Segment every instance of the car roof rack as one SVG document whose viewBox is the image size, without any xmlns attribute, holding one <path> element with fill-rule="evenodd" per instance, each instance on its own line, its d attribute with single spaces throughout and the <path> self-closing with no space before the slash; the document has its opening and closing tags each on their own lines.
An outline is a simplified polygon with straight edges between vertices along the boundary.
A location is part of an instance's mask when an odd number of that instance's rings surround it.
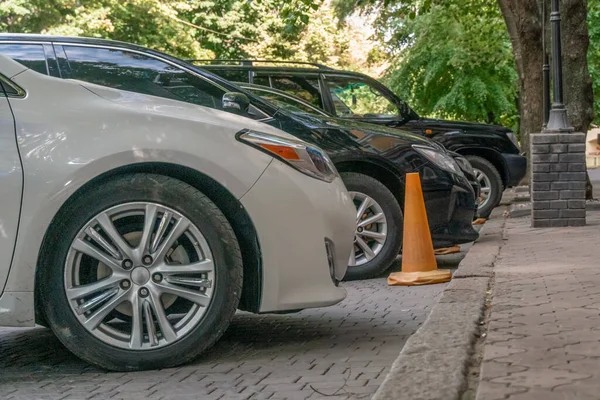
<svg viewBox="0 0 600 400">
<path fill-rule="evenodd" d="M 257 59 L 253 60 L 243 59 L 190 59 L 186 62 L 193 63 L 206 63 L 210 64 L 229 63 L 235 63 L 241 66 L 252 66 L 256 63 L 284 64 L 291 64 L 301 66 L 309 66 L 314 67 L 318 69 L 329 70 L 333 69 L 322 64 L 309 62 L 291 61 L 267 60 L 263 60 Z"/>
</svg>

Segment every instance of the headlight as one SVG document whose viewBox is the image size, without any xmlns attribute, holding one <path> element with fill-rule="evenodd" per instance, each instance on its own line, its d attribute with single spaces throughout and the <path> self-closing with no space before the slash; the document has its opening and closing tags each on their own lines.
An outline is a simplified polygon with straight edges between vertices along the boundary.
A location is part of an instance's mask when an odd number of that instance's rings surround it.
<svg viewBox="0 0 600 400">
<path fill-rule="evenodd" d="M 472 175 L 474 175 L 474 171 L 472 166 L 469 161 L 465 158 L 461 156 L 455 156 L 454 159 L 459 165 L 461 167 L 462 171 L 466 172 Z"/>
<path fill-rule="evenodd" d="M 462 171 L 457 163 L 452 157 L 445 153 L 439 151 L 430 147 L 416 145 L 411 146 L 418 152 L 434 164 L 443 169 L 460 175 L 463 175 Z"/>
<path fill-rule="evenodd" d="M 320 149 L 305 142 L 298 140 L 279 136 L 272 134 L 249 130 L 245 130 L 240 132 L 237 136 L 240 141 L 250 145 L 286 163 L 301 172 L 307 175 L 326 182 L 332 182 L 338 175 L 337 170 L 327 155 Z"/>
<path fill-rule="evenodd" d="M 505 134 L 507 135 L 507 136 L 516 147 L 516 148 L 520 150 L 520 147 L 516 136 L 513 132 L 509 132 Z"/>
</svg>

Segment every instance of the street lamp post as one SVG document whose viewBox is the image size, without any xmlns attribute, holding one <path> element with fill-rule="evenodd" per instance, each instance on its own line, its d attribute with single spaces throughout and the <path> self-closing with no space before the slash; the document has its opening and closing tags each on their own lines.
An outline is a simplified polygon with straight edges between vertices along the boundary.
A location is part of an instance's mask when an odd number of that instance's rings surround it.
<svg viewBox="0 0 600 400">
<path fill-rule="evenodd" d="M 542 71 L 543 77 L 543 129 L 547 128 L 549 117 L 551 103 L 550 98 L 550 73 L 549 58 L 547 53 L 546 44 L 546 1 L 542 1 L 542 45 L 544 60 Z"/>
<path fill-rule="evenodd" d="M 564 104 L 563 95 L 562 57 L 561 40 L 561 31 L 560 24 L 561 20 L 559 8 L 559 0 L 552 0 L 552 8 L 550 20 L 552 25 L 552 56 L 553 78 L 553 101 L 549 116 L 547 126 L 544 132 L 572 132 L 573 128 L 568 121 L 567 112 Z"/>
<path fill-rule="evenodd" d="M 559 0 L 552 0 L 551 22 L 552 26 L 552 58 L 553 100 L 546 125 L 541 133 L 532 133 L 530 140 L 531 170 L 530 183 L 532 214 L 531 212 L 531 227 L 540 227 L 584 226 L 586 222 L 586 212 L 585 189 L 586 182 L 585 133 L 575 133 L 568 120 L 563 95 L 561 40 Z M 549 85 L 544 88 L 544 113 L 548 110 L 547 97 Z M 544 66 L 544 85 L 546 82 L 548 67 Z"/>
</svg>

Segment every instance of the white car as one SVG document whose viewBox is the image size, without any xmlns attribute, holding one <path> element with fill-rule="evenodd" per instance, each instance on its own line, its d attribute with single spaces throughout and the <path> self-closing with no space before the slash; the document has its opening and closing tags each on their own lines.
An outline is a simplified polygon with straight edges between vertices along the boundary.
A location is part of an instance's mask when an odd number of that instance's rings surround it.
<svg viewBox="0 0 600 400">
<path fill-rule="evenodd" d="M 50 327 L 66 347 L 84 360 L 113 371 L 170 367 L 187 362 L 209 348 L 223 333 L 238 308 L 253 312 L 277 312 L 332 305 L 344 299 L 346 291 L 337 284 L 344 277 L 355 231 L 356 210 L 331 161 L 322 151 L 264 123 L 222 111 L 181 102 L 44 76 L 0 55 L 0 171 L 0 326 L 33 326 L 36 321 Z M 224 108 L 237 106 L 235 93 L 224 100 Z"/>
</svg>

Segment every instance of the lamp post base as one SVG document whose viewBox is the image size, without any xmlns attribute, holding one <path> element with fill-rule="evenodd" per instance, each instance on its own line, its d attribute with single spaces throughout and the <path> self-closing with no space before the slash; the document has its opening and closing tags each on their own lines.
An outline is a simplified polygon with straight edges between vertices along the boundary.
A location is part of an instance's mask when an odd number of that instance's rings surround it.
<svg viewBox="0 0 600 400">
<path fill-rule="evenodd" d="M 552 133 L 532 134 L 530 143 L 531 157 L 531 178 L 530 182 L 532 209 L 531 227 L 546 227 L 583 226 L 586 222 L 586 168 L 585 147 L 586 133 L 562 132 L 560 133 Z"/>
<path fill-rule="evenodd" d="M 548 122 L 546 126 L 543 131 L 543 133 L 569 133 L 574 131 L 574 128 L 570 125 L 568 121 L 566 108 L 561 104 L 554 104 L 550 112 Z"/>
</svg>

